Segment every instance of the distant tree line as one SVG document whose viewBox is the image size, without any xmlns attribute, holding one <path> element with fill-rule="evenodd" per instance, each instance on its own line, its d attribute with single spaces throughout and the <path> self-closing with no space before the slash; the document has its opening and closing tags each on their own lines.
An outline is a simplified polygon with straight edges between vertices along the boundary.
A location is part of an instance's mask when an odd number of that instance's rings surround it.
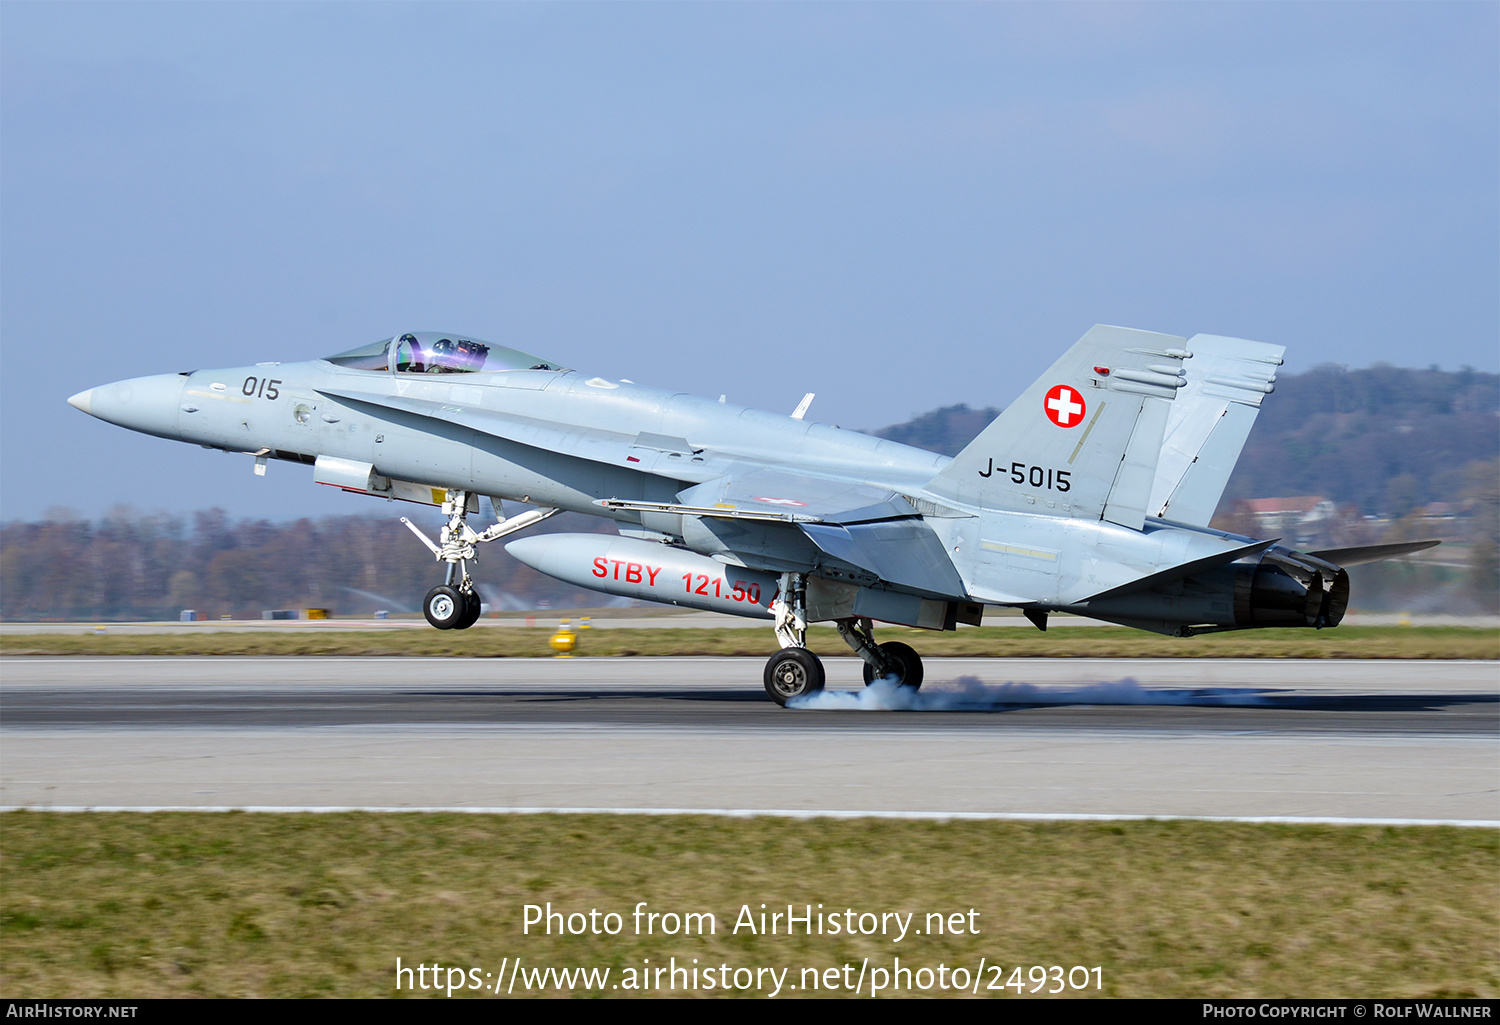
<svg viewBox="0 0 1500 1025">
<path fill-rule="evenodd" d="M 416 612 L 427 590 L 442 580 L 443 568 L 395 517 L 349 516 L 275 523 L 263 520 L 232 521 L 221 508 L 189 515 L 141 514 L 122 507 L 96 522 L 72 518 L 63 510 L 44 522 L 0 524 L 0 617 L 9 620 L 175 620 L 187 608 L 208 617 L 258 618 L 267 609 L 329 608 L 336 614 L 370 614 L 377 610 Z M 482 597 L 496 609 L 527 609 L 546 601 L 554 607 L 600 606 L 606 599 L 547 578 L 514 561 L 497 544 L 482 546 L 473 568 Z M 564 514 L 542 525 L 551 530 L 596 531 L 604 521 Z M 434 538 L 442 518 L 432 510 L 406 510 Z"/>
</svg>

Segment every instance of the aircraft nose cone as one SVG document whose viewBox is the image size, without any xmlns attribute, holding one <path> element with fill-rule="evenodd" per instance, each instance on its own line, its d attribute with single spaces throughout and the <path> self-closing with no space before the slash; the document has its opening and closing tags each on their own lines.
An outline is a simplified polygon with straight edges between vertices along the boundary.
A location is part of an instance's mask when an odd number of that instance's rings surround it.
<svg viewBox="0 0 1500 1025">
<path fill-rule="evenodd" d="M 132 430 L 167 438 L 177 438 L 179 405 L 186 378 L 176 374 L 166 374 L 132 379 L 99 386 L 74 395 L 68 400 L 71 405 L 95 417 Z"/>
</svg>

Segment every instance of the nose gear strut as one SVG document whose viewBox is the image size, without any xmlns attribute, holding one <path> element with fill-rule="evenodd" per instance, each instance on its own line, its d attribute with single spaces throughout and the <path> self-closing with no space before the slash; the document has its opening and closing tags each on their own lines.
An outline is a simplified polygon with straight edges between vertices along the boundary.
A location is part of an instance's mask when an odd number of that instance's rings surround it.
<svg viewBox="0 0 1500 1025">
<path fill-rule="evenodd" d="M 482 605 L 467 565 L 470 560 L 477 560 L 475 545 L 498 539 L 546 519 L 561 510 L 550 507 L 534 509 L 497 522 L 481 532 L 475 532 L 467 523 L 469 492 L 449 489 L 441 510 L 449 518 L 439 533 L 439 540 L 436 544 L 405 516 L 400 519 L 433 554 L 436 560 L 445 563 L 445 583 L 429 591 L 423 602 L 424 616 L 437 629 L 466 629 L 477 620 Z M 499 502 L 492 499 L 498 513 Z"/>
</svg>

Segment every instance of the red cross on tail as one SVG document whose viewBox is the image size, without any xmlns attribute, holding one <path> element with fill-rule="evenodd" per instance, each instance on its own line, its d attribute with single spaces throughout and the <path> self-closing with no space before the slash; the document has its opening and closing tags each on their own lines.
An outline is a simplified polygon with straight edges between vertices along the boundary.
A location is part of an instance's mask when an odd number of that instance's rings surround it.
<svg viewBox="0 0 1500 1025">
<path fill-rule="evenodd" d="M 1078 391 L 1065 385 L 1056 385 L 1048 392 L 1044 404 L 1044 409 L 1049 419 L 1059 427 L 1068 428 L 1082 422 L 1086 411 L 1086 404 Z"/>
</svg>

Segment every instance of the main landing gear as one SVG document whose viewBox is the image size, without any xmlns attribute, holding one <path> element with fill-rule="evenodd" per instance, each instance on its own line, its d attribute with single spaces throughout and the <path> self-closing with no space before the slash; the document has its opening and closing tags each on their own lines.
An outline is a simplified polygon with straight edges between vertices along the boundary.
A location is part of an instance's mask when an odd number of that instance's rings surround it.
<svg viewBox="0 0 1500 1025">
<path fill-rule="evenodd" d="M 439 543 L 434 543 L 404 516 L 400 519 L 434 555 L 438 561 L 446 563 L 446 582 L 430 590 L 424 598 L 423 613 L 428 622 L 437 629 L 467 629 L 477 621 L 481 612 L 481 600 L 469 571 L 468 562 L 477 559 L 474 545 L 494 540 L 541 521 L 558 512 L 557 508 L 539 508 L 498 522 L 478 534 L 466 522 L 472 498 L 477 512 L 477 497 L 460 490 L 449 490 L 441 511 L 450 518 L 440 532 Z M 498 515 L 498 500 L 493 500 Z"/>
<path fill-rule="evenodd" d="M 782 574 L 778 599 L 773 604 L 776 637 L 783 647 L 767 661 L 763 676 L 765 688 L 772 700 L 784 707 L 793 699 L 809 696 L 825 688 L 825 673 L 820 659 L 806 648 L 805 574 Z M 899 686 L 919 688 L 924 677 L 921 658 L 914 649 L 902 642 L 874 643 L 872 622 L 866 618 L 848 618 L 834 621 L 841 636 L 863 661 L 863 677 L 867 686 L 878 680 L 892 680 Z"/>
<path fill-rule="evenodd" d="M 779 705 L 785 707 L 789 700 L 808 696 L 825 688 L 825 674 L 822 664 L 816 655 L 806 649 L 805 574 L 786 573 L 781 576 L 778 596 L 771 607 L 775 620 L 775 634 L 782 648 L 767 661 L 763 676 L 764 686 L 769 696 Z"/>
</svg>

